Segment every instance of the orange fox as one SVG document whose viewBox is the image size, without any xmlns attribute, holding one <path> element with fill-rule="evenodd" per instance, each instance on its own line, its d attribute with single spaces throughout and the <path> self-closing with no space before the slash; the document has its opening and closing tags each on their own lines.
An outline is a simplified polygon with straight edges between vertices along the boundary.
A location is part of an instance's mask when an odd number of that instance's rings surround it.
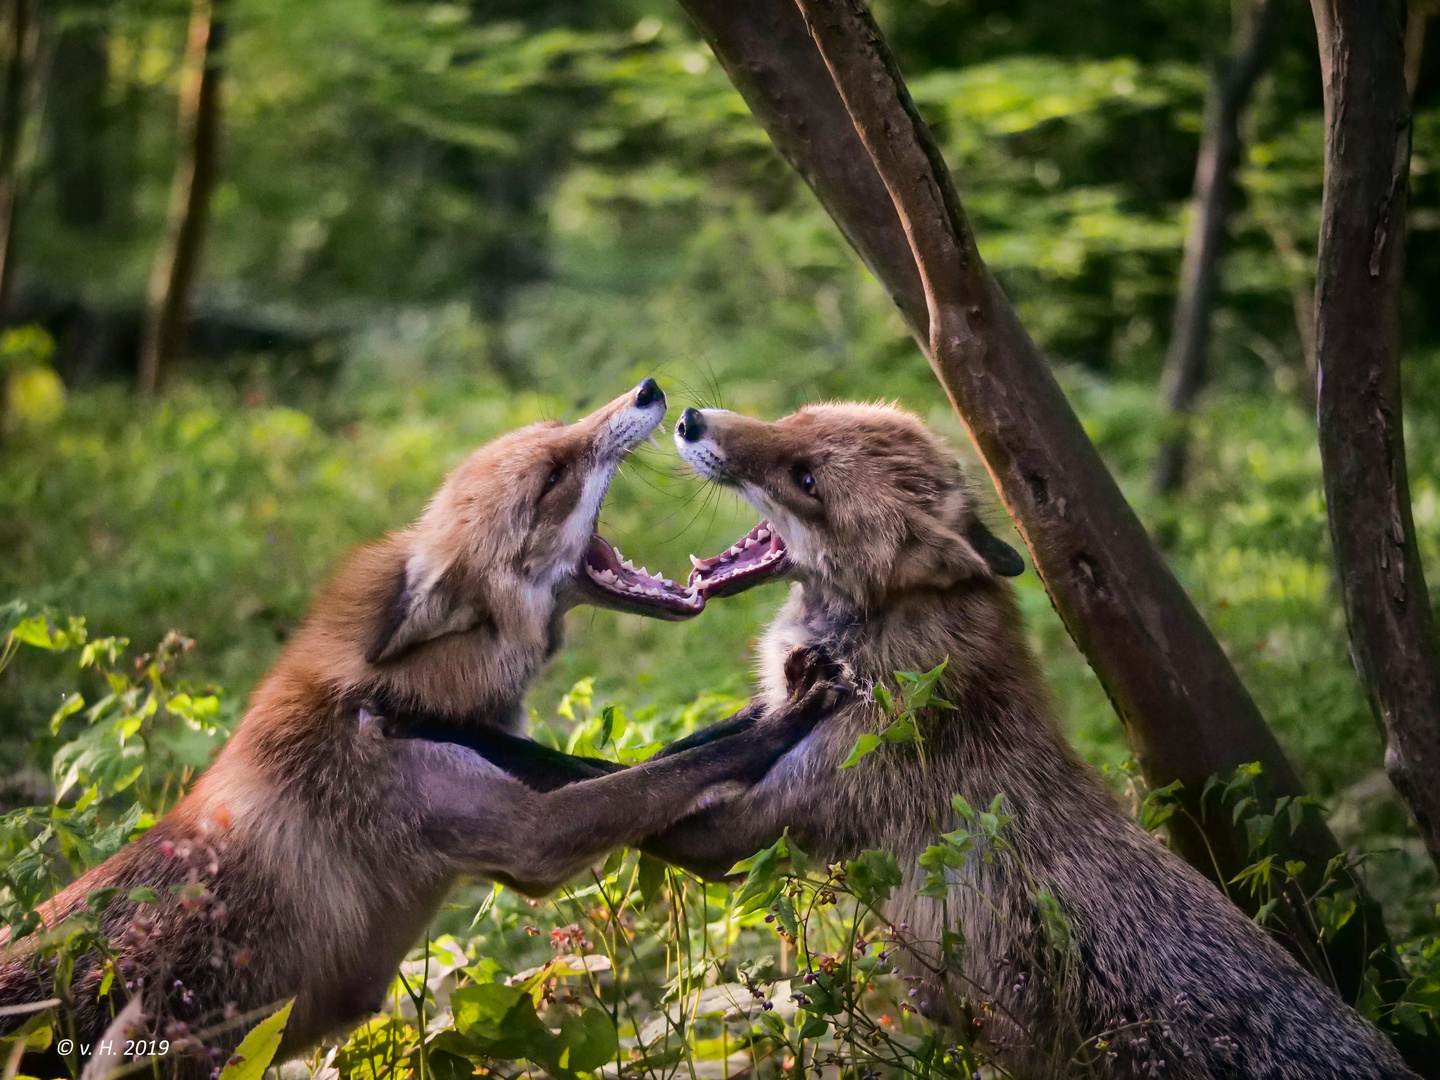
<svg viewBox="0 0 1440 1080">
<path fill-rule="evenodd" d="M 126 999 L 139 999 L 148 1030 L 175 1040 L 295 996 L 282 1053 L 303 1048 L 377 1010 L 401 960 L 461 874 L 484 875 L 536 894 L 546 892 L 610 849 L 664 829 L 721 786 L 750 783 L 814 724 L 833 695 L 803 660 L 795 666 L 796 700 L 732 737 L 711 738 L 616 775 L 541 794 L 518 783 L 462 745 L 464 731 L 519 729 L 526 687 L 559 642 L 562 613 L 581 601 L 668 618 L 690 617 L 704 606 L 698 593 L 633 568 L 594 529 L 602 500 L 622 459 L 660 423 L 667 404 L 651 379 L 575 424 L 540 423 L 511 433 L 474 452 L 444 483 L 416 525 L 357 551 L 313 604 L 309 617 L 256 691 L 233 737 L 190 793 L 152 829 L 49 901 L 40 912 L 50 928 L 85 905 L 96 889 L 120 890 L 100 918 L 117 958 L 109 996 L 97 997 L 108 964 L 94 951 L 77 963 L 72 990 L 79 1042 L 94 1041 Z M 34 955 L 33 938 L 0 962 L 0 1006 L 47 998 L 54 973 Z M 197 1049 L 220 1056 L 239 1034 L 233 1030 Z M 159 895 L 153 904 L 127 898 L 141 886 Z M 210 1062 L 192 1061 L 179 1070 L 209 1072 Z"/>
</svg>

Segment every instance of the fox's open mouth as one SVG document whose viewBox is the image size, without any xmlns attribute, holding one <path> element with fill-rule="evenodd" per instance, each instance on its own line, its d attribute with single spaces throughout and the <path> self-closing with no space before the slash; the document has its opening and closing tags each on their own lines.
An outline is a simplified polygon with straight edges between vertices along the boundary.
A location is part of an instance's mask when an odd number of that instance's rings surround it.
<svg viewBox="0 0 1440 1080">
<path fill-rule="evenodd" d="M 697 589 L 681 586 L 659 575 L 652 575 L 643 567 L 637 568 L 603 537 L 593 533 L 584 560 L 584 570 L 589 582 L 608 597 L 623 603 L 612 606 L 623 606 L 638 613 L 683 618 L 697 614 L 705 607 L 705 598 Z"/>
<path fill-rule="evenodd" d="M 736 594 L 778 574 L 789 565 L 788 551 L 784 542 L 767 519 L 762 521 L 725 551 L 709 559 L 699 559 L 691 555 L 693 569 L 686 584 L 704 600 Z"/>
</svg>

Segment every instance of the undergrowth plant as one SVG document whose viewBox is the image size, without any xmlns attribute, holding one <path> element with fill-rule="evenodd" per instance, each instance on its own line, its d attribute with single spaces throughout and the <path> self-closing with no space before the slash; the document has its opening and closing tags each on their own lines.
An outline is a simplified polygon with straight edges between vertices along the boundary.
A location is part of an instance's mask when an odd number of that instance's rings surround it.
<svg viewBox="0 0 1440 1080">
<path fill-rule="evenodd" d="M 447 905 L 400 971 L 383 1010 L 339 1042 L 283 1066 L 282 1077 L 447 1080 L 475 1075 L 706 1080 L 740 1075 L 838 1078 L 1006 1076 L 984 1045 L 990 1003 L 956 982 L 965 927 L 946 923 L 940 941 L 923 941 L 883 916 L 884 901 L 913 874 L 886 851 L 868 850 L 845 862 L 822 865 L 786 836 L 734 868 L 739 885 L 707 884 L 639 852 L 621 851 L 550 899 L 537 901 L 488 883 L 467 885 Z M 101 930 L 100 916 L 115 896 L 99 890 L 63 925 L 45 928 L 35 910 L 48 896 L 153 824 L 183 794 L 227 732 L 231 709 L 215 693 L 186 685 L 175 669 L 193 643 L 172 633 L 150 652 L 131 657 L 124 638 L 90 638 L 83 618 L 56 618 L 15 603 L 5 606 L 0 670 L 26 650 L 65 658 L 77 685 L 53 713 L 52 804 L 20 808 L 0 817 L 0 911 L 14 947 L 55 965 L 55 999 L 6 1022 L 0 1064 L 7 1079 L 21 1074 L 25 1052 L 59 1047 L 70 1076 L 78 1079 L 89 1049 L 74 1043 L 68 975 L 81 952 L 97 950 L 113 974 L 99 985 L 113 1016 L 126 1005 L 114 947 Z M 1253 861 L 1226 887 L 1254 892 L 1267 925 L 1281 904 L 1293 905 L 1326 938 L 1354 915 L 1357 860 L 1336 860 L 1320 888 L 1296 895 L 1299 867 L 1280 863 L 1268 848 L 1276 829 L 1296 827 L 1313 800 L 1259 801 L 1257 768 L 1247 767 L 1205 789 L 1204 805 L 1246 821 Z M 535 737 L 570 751 L 634 764 L 685 733 L 735 710 L 742 702 L 729 694 L 708 694 L 670 712 L 597 699 L 592 679 L 582 679 L 561 700 L 554 716 L 530 718 Z M 976 876 L 962 873 L 970 860 L 1012 860 L 1023 869 L 1003 794 L 984 808 L 953 798 L 954 830 L 938 833 L 918 860 L 920 890 L 939 899 Z M 944 706 L 933 694 L 942 669 L 896 675 L 895 690 L 877 692 L 885 728 L 857 745 L 845 767 L 860 767 L 866 754 L 924 750 L 914 720 L 916 710 Z M 1431 937 L 1403 946 L 1411 983 L 1396 1005 L 1370 993 L 1360 1005 L 1370 1016 L 1422 1028 L 1440 1018 L 1440 939 Z M 229 1062 L 212 1061 L 220 1080 L 253 1080 L 274 1061 L 289 1005 L 269 1015 L 241 1018 L 255 1027 Z M 1150 792 L 1131 763 L 1112 775 L 1130 796 L 1140 825 L 1153 833 L 1184 809 L 1175 786 Z M 1032 891 L 1046 946 L 1061 959 L 1073 947 L 1062 901 L 1036 882 Z M 926 970 L 944 987 L 955 1025 L 938 1027 L 920 1014 L 915 971 Z M 1066 1073 L 1085 1077 L 1106 1045 L 1105 1032 L 1081 1043 Z M 127 1066 L 137 1074 L 165 1075 L 172 1058 L 162 1055 Z M 187 1033 L 172 1050 L 195 1049 L 203 1033 Z M 130 894 L 142 906 L 163 898 Z"/>
</svg>

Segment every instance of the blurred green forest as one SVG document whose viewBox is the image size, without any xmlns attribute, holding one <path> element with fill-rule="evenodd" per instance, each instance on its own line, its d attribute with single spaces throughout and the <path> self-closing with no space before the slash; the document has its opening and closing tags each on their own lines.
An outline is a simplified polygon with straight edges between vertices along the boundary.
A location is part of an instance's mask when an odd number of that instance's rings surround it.
<svg viewBox="0 0 1440 1080">
<path fill-rule="evenodd" d="M 897 315 L 802 182 L 783 164 L 679 9 L 656 0 L 490 0 L 445 4 L 384 0 L 226 0 L 219 167 L 185 352 L 154 401 L 133 392 L 147 282 L 164 227 L 177 152 L 176 105 L 189 5 L 178 0 L 45 0 L 39 10 L 19 165 L 22 193 L 1 351 L 9 386 L 0 451 L 0 595 L 86 617 L 92 634 L 123 635 L 148 650 L 172 628 L 197 640 L 185 678 L 221 689 L 221 722 L 231 722 L 346 548 L 409 521 L 448 469 L 492 434 L 541 417 L 572 418 L 648 374 L 659 379 L 673 405 L 717 404 L 774 417 L 814 398 L 895 399 L 926 418 L 974 462 L 954 413 Z M 1320 77 L 1309 7 L 1288 3 L 1272 60 L 1243 119 L 1244 157 L 1189 479 L 1174 498 L 1151 496 L 1148 475 L 1166 426 L 1158 393 L 1209 72 L 1230 38 L 1231 5 L 1210 1 L 878 0 L 874 7 L 944 148 L 985 256 L 1055 365 L 1087 427 L 1346 841 L 1369 850 L 1387 915 L 1405 935 L 1435 929 L 1435 874 L 1381 773 L 1381 740 L 1352 667 L 1331 567 L 1300 312 L 1312 287 L 1323 141 Z M 531 699 L 541 717 L 579 677 L 595 675 L 596 693 L 669 711 L 708 691 L 744 695 L 753 641 L 783 595 L 773 586 L 718 604 L 686 625 L 581 609 L 569 618 L 567 646 Z M 1406 419 L 1415 520 L 1433 581 L 1440 573 L 1440 43 L 1432 25 L 1416 95 L 1408 265 Z M 635 561 L 679 575 L 687 552 L 712 553 L 753 522 L 732 497 L 694 483 L 668 446 L 639 453 L 610 496 L 602 527 Z M 6 808 L 49 797 L 50 716 L 74 681 L 62 659 L 29 654 L 0 675 L 0 799 Z M 1124 732 L 1030 572 L 1017 587 L 1070 735 L 1090 761 L 1117 767 L 1129 754 Z"/>
</svg>

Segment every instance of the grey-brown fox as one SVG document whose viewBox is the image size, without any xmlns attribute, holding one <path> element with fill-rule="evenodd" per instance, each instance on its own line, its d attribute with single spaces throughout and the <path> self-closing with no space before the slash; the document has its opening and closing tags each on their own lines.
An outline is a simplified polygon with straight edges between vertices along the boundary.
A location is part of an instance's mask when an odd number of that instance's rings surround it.
<svg viewBox="0 0 1440 1080">
<path fill-rule="evenodd" d="M 921 1008 L 934 1017 L 967 1023 L 1018 1076 L 1134 1078 L 1396 1078 L 1413 1076 L 1384 1037 L 1309 973 L 1198 873 L 1135 825 L 1060 734 L 1007 577 L 1023 571 L 1023 560 L 984 527 L 955 456 L 914 415 L 886 406 L 823 403 L 770 423 L 719 410 L 685 410 L 675 435 L 680 454 L 700 475 L 736 490 L 765 518 L 720 556 L 696 561 L 689 584 L 708 599 L 779 577 L 792 582 L 790 596 L 760 643 L 760 692 L 756 705 L 717 731 L 733 731 L 786 701 L 783 660 L 796 647 L 816 648 L 840 664 L 860 691 L 891 680 L 895 671 L 926 672 L 948 661 L 937 695 L 955 706 L 922 715 L 923 757 L 903 746 L 877 751 L 852 768 L 840 769 L 861 736 L 886 723 L 879 706 L 860 693 L 777 762 L 758 785 L 706 808 L 646 843 L 646 848 L 712 878 L 779 838 L 785 828 L 804 850 L 831 863 L 874 847 L 891 851 L 910 876 L 893 894 L 886 913 L 929 957 L 911 968 Z M 979 807 L 1002 795 L 1016 858 L 970 859 L 952 875 L 944 905 L 964 941 L 959 963 L 939 962 L 943 902 L 920 894 L 918 858 L 940 833 L 960 825 L 950 799 L 957 794 Z M 548 784 L 564 767 L 581 776 L 595 767 L 528 760 L 521 745 L 486 752 L 515 773 Z M 1042 892 L 1069 926 L 1069 948 L 1051 949 L 1040 907 Z"/>
</svg>

